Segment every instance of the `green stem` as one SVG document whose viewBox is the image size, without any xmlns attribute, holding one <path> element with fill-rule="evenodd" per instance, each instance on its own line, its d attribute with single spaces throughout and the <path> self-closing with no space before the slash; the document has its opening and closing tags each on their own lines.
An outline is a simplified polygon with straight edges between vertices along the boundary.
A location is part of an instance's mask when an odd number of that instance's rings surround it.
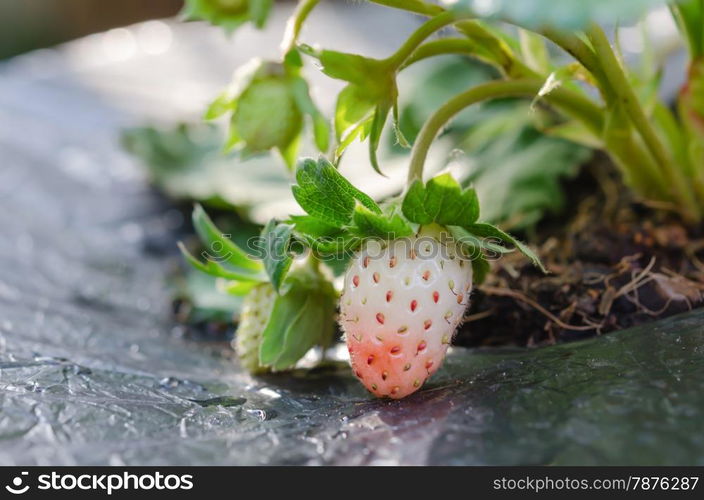
<svg viewBox="0 0 704 500">
<path fill-rule="evenodd" d="M 597 56 L 592 49 L 581 39 L 577 36 L 571 33 L 567 33 L 551 28 L 544 28 L 541 33 L 548 39 L 570 54 L 586 68 L 596 78 L 601 81 L 603 74 Z"/>
<path fill-rule="evenodd" d="M 586 31 L 606 77 L 636 129 L 661 170 L 664 177 L 672 182 L 671 188 L 673 195 L 678 201 L 684 211 L 683 215 L 690 220 L 699 220 L 701 213 L 692 191 L 683 173 L 676 165 L 655 131 L 639 102 L 637 97 L 620 63 L 616 57 L 604 32 L 599 26 L 593 25 Z"/>
<path fill-rule="evenodd" d="M 482 58 L 483 61 L 496 67 L 506 75 L 511 78 L 526 78 L 535 77 L 546 78 L 548 75 L 540 75 L 527 66 L 524 62 L 517 58 L 511 49 L 507 44 L 475 19 L 470 20 L 457 23 L 456 27 L 459 32 L 463 34 L 476 45 L 473 52 L 480 53 L 485 50 L 492 57 Z"/>
<path fill-rule="evenodd" d="M 610 83 L 601 66 L 599 59 L 592 48 L 579 37 L 575 34 L 567 33 L 551 28 L 545 28 L 541 32 L 547 39 L 551 41 L 574 57 L 584 68 L 588 70 L 597 82 L 596 86 L 602 97 L 607 104 L 613 102 L 615 95 Z"/>
<path fill-rule="evenodd" d="M 417 14 L 428 16 L 434 16 L 445 11 L 445 9 L 437 5 L 429 4 L 419 0 L 367 0 L 371 3 L 406 11 Z"/>
<path fill-rule="evenodd" d="M 467 38 L 444 38 L 427 42 L 419 46 L 406 60 L 399 69 L 403 69 L 421 60 L 439 55 L 450 54 L 464 54 L 478 59 L 495 67 L 505 75 L 514 78 L 541 77 L 538 73 L 534 71 L 514 56 L 510 49 L 504 47 L 503 42 L 474 20 L 462 20 L 455 23 L 455 27 L 459 33 L 465 35 Z"/>
<path fill-rule="evenodd" d="M 424 40 L 434 32 L 449 24 L 455 24 L 458 31 L 467 36 L 472 45 L 467 45 L 470 55 L 474 55 L 477 44 L 501 52 L 493 53 L 493 57 L 489 60 L 481 59 L 497 67 L 508 76 L 514 78 L 520 78 L 538 76 L 535 72 L 513 55 L 510 49 L 504 47 L 504 42 L 485 28 L 470 14 L 459 14 L 447 11 L 441 7 L 417 1 L 399 0 L 369 0 L 370 2 L 392 7 L 424 15 L 430 17 L 435 16 L 417 31 L 412 36 L 400 50 L 404 50 L 404 54 L 395 55 L 391 57 L 397 62 L 411 56 Z M 454 49 L 459 49 L 459 42 L 452 42 L 457 44 Z M 441 50 L 437 53 L 452 53 Z M 434 30 L 431 23 L 438 25 Z M 425 57 L 430 57 L 438 54 L 430 54 Z M 412 63 L 401 64 L 406 67 Z M 428 50 L 436 48 L 430 46 Z"/>
<path fill-rule="evenodd" d="M 425 59 L 440 55 L 455 54 L 459 54 L 472 55 L 473 44 L 468 40 L 461 38 L 445 38 L 441 39 L 435 40 L 426 43 L 418 47 L 405 61 L 399 69 L 402 70 L 415 63 Z"/>
<path fill-rule="evenodd" d="M 492 81 L 472 88 L 452 98 L 437 110 L 424 124 L 414 144 L 411 154 L 407 184 L 409 186 L 416 180 L 422 180 L 424 167 L 430 147 L 439 133 L 456 114 L 468 107 L 483 101 L 500 98 L 513 97 L 534 97 L 543 86 L 543 81 L 536 79 L 521 79 Z M 600 108 L 590 101 L 577 93 L 563 88 L 558 88 L 545 97 L 547 101 L 560 108 L 567 114 L 584 122 L 589 129 L 597 133 L 602 129 L 602 112 Z"/>
<path fill-rule="evenodd" d="M 426 39 L 441 29 L 447 26 L 467 18 L 466 15 L 458 14 L 454 12 L 447 11 L 441 13 L 430 19 L 413 32 L 398 50 L 386 60 L 393 66 L 397 68 L 403 65 L 406 60 L 411 56 Z"/>
<path fill-rule="evenodd" d="M 294 12 L 287 22 L 285 33 L 282 43 L 282 48 L 285 55 L 287 53 L 295 47 L 303 25 L 311 12 L 318 4 L 320 0 L 300 0 Z"/>
</svg>

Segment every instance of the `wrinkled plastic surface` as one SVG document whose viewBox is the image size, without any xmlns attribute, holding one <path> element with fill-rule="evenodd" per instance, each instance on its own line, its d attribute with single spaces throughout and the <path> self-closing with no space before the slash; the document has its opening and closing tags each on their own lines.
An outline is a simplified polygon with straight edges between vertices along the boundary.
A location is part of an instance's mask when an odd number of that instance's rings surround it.
<svg viewBox="0 0 704 500">
<path fill-rule="evenodd" d="M 399 402 L 372 400 L 343 365 L 254 380 L 240 371 L 226 346 L 186 340 L 172 319 L 165 277 L 179 257 L 174 253 L 174 231 L 182 224 L 181 215 L 148 190 L 137 168 L 116 146 L 117 129 L 130 122 L 129 95 L 146 104 L 149 93 L 161 113 L 159 85 L 151 89 L 127 77 L 138 70 L 108 65 L 71 70 L 77 62 L 70 52 L 33 54 L 0 68 L 0 442 L 0 464 L 621 464 L 704 464 L 704 435 L 701 430 L 704 407 L 704 313 L 696 312 L 644 328 L 579 343 L 529 351 L 455 352 L 425 390 Z M 191 66 L 201 59 L 191 54 Z M 143 76 L 150 64 L 141 64 Z"/>
</svg>

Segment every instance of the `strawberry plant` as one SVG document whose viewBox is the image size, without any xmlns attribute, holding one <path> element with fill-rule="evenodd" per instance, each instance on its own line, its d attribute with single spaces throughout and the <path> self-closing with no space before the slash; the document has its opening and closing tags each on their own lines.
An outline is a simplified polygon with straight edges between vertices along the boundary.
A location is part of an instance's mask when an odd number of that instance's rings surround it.
<svg viewBox="0 0 704 500">
<path fill-rule="evenodd" d="M 245 367 L 253 372 L 290 369 L 312 346 L 327 347 L 332 342 L 336 310 L 330 262 L 346 261 L 337 320 L 344 332 L 354 373 L 374 396 L 401 398 L 415 391 L 438 369 L 468 304 L 474 283 L 480 283 L 491 269 L 488 262 L 516 249 L 544 271 L 543 265 L 531 249 L 498 227 L 481 221 L 477 192 L 446 172 L 426 179 L 423 172 L 434 140 L 462 110 L 484 102 L 508 98 L 526 98 L 544 133 L 607 152 L 619 169 L 625 184 L 645 203 L 676 214 L 687 224 L 696 224 L 704 215 L 704 0 L 685 0 L 670 7 L 689 45 L 691 60 L 688 80 L 679 97 L 676 114 L 652 90 L 655 76 L 647 86 L 623 63 L 621 55 L 597 21 L 638 14 L 658 0 L 623 2 L 564 2 L 571 15 L 547 2 L 472 1 L 372 0 L 368 2 L 405 11 L 427 18 L 390 56 L 381 59 L 316 47 L 299 41 L 301 30 L 319 0 L 301 0 L 288 24 L 279 60 L 253 62 L 238 72 L 233 83 L 209 106 L 206 119 L 226 118 L 229 124 L 226 148 L 248 155 L 276 150 L 296 176 L 291 193 L 304 213 L 268 223 L 254 247 L 245 251 L 220 234 L 200 207 L 194 211 L 194 224 L 209 253 L 200 260 L 183 251 L 193 267 L 219 278 L 228 293 L 247 296 L 236 347 Z M 411 138 L 400 124 L 398 74 L 420 61 L 447 54 L 464 54 L 494 68 L 499 77 L 465 88 L 434 110 Z M 369 167 L 384 175 L 378 151 L 384 129 L 390 128 L 399 147 L 409 148 L 407 186 L 398 196 L 378 202 L 349 182 L 336 168 L 348 147 L 355 141 L 367 142 Z M 204 19 L 230 30 L 246 22 L 263 26 L 271 1 L 190 0 L 185 10 L 189 17 Z M 306 60 L 313 60 L 324 74 L 345 84 L 337 99 L 331 127 L 313 102 L 302 70 Z M 310 128 L 321 157 L 297 159 L 306 128 Z M 552 54 L 556 47 L 573 58 L 566 64 Z"/>
<path fill-rule="evenodd" d="M 313 346 L 330 347 L 334 332 L 333 316 L 335 308 L 336 292 L 314 256 L 298 260 L 295 264 L 287 249 L 292 235 L 292 226 L 273 222 L 265 227 L 260 238 L 252 249 L 260 258 L 256 259 L 220 232 L 199 205 L 193 212 L 193 224 L 207 249 L 202 253 L 203 261 L 195 257 L 181 244 L 181 249 L 188 262 L 195 268 L 220 280 L 219 286 L 228 293 L 245 297 L 235 343 L 242 365 L 252 373 L 290 369 Z"/>
</svg>

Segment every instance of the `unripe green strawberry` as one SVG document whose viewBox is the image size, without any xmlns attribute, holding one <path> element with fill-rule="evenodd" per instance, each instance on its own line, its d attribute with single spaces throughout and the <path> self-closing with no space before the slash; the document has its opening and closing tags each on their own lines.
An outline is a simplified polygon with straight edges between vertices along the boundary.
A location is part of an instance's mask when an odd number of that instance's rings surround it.
<svg viewBox="0 0 704 500">
<path fill-rule="evenodd" d="M 241 150 L 244 156 L 276 150 L 290 169 L 294 167 L 301 141 L 306 116 L 312 121 L 313 135 L 316 146 L 323 152 L 328 150 L 330 132 L 328 120 L 322 115 L 311 98 L 308 83 L 300 74 L 301 66 L 289 60 L 279 61 L 264 61 L 256 59 L 236 70 L 232 83 L 210 104 L 205 114 L 206 119 L 210 120 L 229 115 L 230 125 L 226 148 L 231 149 L 236 148 Z"/>
<path fill-rule="evenodd" d="M 419 236 L 391 241 L 381 250 L 377 241 L 369 242 L 353 259 L 345 275 L 344 291 L 341 300 L 341 325 L 344 331 L 354 373 L 373 394 L 379 397 L 402 398 L 416 391 L 441 365 L 453 335 L 463 317 L 472 287 L 472 263 L 464 259 L 454 243 L 446 244 L 438 240 L 436 232 L 422 232 Z"/>
<path fill-rule="evenodd" d="M 232 31 L 246 22 L 253 22 L 258 28 L 262 28 L 266 22 L 272 5 L 271 0 L 186 0 L 182 13 L 188 19 L 201 19 L 209 22 L 214 25 L 220 26 L 227 30 Z"/>
<path fill-rule="evenodd" d="M 225 14 L 238 15 L 247 12 L 249 5 L 249 0 L 202 0 L 207 4 L 215 11 Z"/>
<path fill-rule="evenodd" d="M 266 77 L 254 79 L 238 99 L 237 107 L 232 117 L 232 125 L 243 142 L 247 151 L 252 153 L 266 151 L 275 147 L 286 148 L 300 133 L 303 126 L 303 116 L 296 104 L 289 80 L 285 75 L 271 75 Z"/>
<path fill-rule="evenodd" d="M 256 286 L 248 293 L 243 303 L 239 324 L 233 344 L 239 359 L 243 367 L 252 374 L 263 373 L 269 371 L 267 367 L 261 366 L 259 362 L 259 351 L 262 341 L 262 335 L 270 315 L 275 300 L 277 296 L 271 284 L 265 283 Z"/>
</svg>

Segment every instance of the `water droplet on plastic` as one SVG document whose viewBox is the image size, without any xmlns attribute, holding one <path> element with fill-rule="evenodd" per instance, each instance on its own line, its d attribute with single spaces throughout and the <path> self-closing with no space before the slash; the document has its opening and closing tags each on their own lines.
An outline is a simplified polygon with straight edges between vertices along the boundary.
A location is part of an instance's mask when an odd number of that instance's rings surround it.
<svg viewBox="0 0 704 500">
<path fill-rule="evenodd" d="M 278 415 L 276 411 L 272 410 L 253 409 L 246 410 L 248 414 L 254 417 L 261 422 L 274 419 Z"/>
</svg>

